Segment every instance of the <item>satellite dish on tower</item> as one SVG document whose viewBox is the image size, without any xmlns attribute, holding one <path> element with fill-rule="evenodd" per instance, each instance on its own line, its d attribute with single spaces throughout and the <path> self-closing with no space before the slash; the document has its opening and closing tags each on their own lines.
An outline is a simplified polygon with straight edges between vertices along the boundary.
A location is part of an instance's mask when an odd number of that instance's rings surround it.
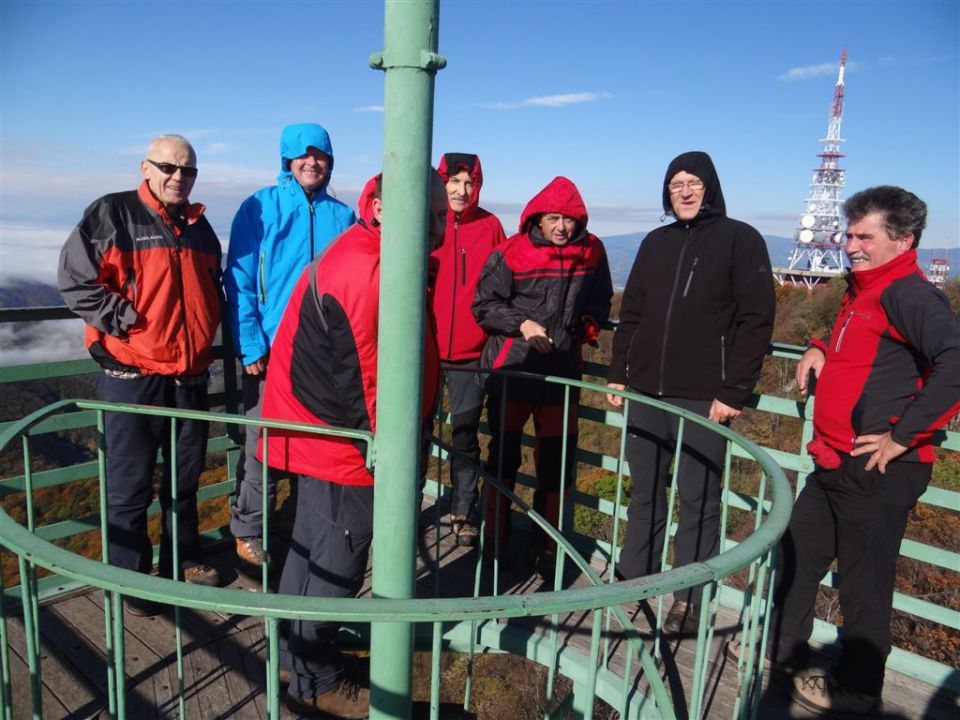
<svg viewBox="0 0 960 720">
<path fill-rule="evenodd" d="M 814 237 L 813 232 L 809 229 L 804 229 L 799 233 L 798 238 L 800 242 L 805 243 L 809 243 L 813 241 Z"/>
<path fill-rule="evenodd" d="M 807 207 L 808 212 L 814 212 L 816 209 L 816 204 L 814 203 L 810 203 Z"/>
<path fill-rule="evenodd" d="M 808 229 L 813 227 L 816 222 L 816 218 L 810 214 L 802 215 L 801 222 L 802 227 Z"/>
</svg>

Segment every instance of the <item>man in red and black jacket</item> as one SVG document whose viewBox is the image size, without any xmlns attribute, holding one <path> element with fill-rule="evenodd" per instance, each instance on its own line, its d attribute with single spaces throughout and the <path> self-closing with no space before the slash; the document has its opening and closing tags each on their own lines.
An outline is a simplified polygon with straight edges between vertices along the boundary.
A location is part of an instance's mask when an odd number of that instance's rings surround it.
<svg viewBox="0 0 960 720">
<path fill-rule="evenodd" d="M 381 176 L 368 181 L 359 200 L 359 222 L 344 232 L 308 266 L 296 284 L 273 341 L 264 392 L 263 418 L 376 431 L 376 407 L 381 235 Z M 284 566 L 280 584 L 280 593 L 316 597 L 352 597 L 361 589 L 373 533 L 374 473 L 366 466 L 363 442 L 286 430 L 270 430 L 268 445 L 268 466 L 299 475 L 297 505 L 291 548 Z M 285 624 L 281 648 L 281 664 L 292 673 L 286 701 L 289 708 L 301 714 L 356 718 L 367 717 L 369 690 L 345 676 L 337 639 L 338 623 L 296 620 Z M 423 418 L 426 423 L 434 410 L 440 370 L 433 327 L 428 313 L 424 330 L 424 377 Z M 430 242 L 433 247 L 442 240 L 447 204 L 442 181 L 434 175 L 430 214 Z"/>
<path fill-rule="evenodd" d="M 479 373 L 466 370 L 478 366 L 486 335 L 476 322 L 471 311 L 479 276 L 489 255 L 506 238 L 501 224 L 497 217 L 478 206 L 483 177 L 479 157 L 473 154 L 447 153 L 442 157 L 438 171 L 446 186 L 449 208 L 444 243 L 431 254 L 438 266 L 432 297 L 432 308 L 436 323 L 436 337 L 451 405 L 452 446 L 461 453 L 479 463 L 478 431 L 483 401 L 483 386 Z M 477 532 L 471 513 L 476 498 L 477 474 L 470 466 L 454 458 L 450 464 L 452 492 L 450 509 L 452 530 L 459 545 L 469 546 L 477 543 Z"/>
<path fill-rule="evenodd" d="M 478 323 L 489 336 L 482 355 L 482 367 L 580 379 L 582 375 L 582 343 L 596 341 L 600 325 L 608 319 L 613 288 L 603 242 L 587 231 L 588 213 L 575 183 L 564 177 L 556 177 L 528 203 L 521 216 L 520 231 L 490 254 L 479 281 L 472 309 Z M 534 497 L 534 507 L 555 526 L 560 516 L 559 493 L 562 477 L 566 486 L 574 482 L 578 392 L 570 391 L 566 468 L 562 466 L 564 388 L 558 384 L 493 375 L 488 382 L 488 417 L 491 439 L 486 467 L 512 489 L 521 462 L 520 447 L 523 426 L 532 413 L 535 422 L 537 487 Z M 501 536 L 506 536 L 510 502 L 502 495 L 497 502 L 492 496 L 488 498 L 487 532 L 494 533 L 496 512 Z M 539 554 L 538 569 L 547 577 L 553 570 L 553 549 L 538 535 L 530 554 Z"/>
<path fill-rule="evenodd" d="M 137 190 L 106 195 L 92 203 L 62 249 L 58 271 L 58 286 L 67 306 L 86 322 L 86 348 L 103 369 L 99 379 L 99 396 L 107 401 L 196 410 L 208 410 L 207 386 L 212 344 L 221 317 L 222 295 L 220 271 L 221 247 L 201 204 L 191 204 L 188 198 L 197 177 L 196 153 L 186 139 L 177 135 L 163 135 L 152 141 L 140 166 L 144 179 Z M 152 482 L 158 447 L 162 449 L 165 461 L 160 497 L 163 515 L 160 555 L 160 571 L 168 576 L 172 569 L 172 526 L 170 422 L 166 418 L 124 413 L 106 413 L 105 424 L 108 533 L 108 561 L 114 565 L 149 573 L 153 555 L 147 531 L 147 510 L 152 500 Z M 196 494 L 205 459 L 208 423 L 186 419 L 178 424 L 177 459 L 179 538 L 179 557 L 185 581 L 214 586 L 219 580 L 217 570 L 201 562 Z M 159 606 L 129 598 L 128 609 L 136 614 L 155 614 Z"/>
<path fill-rule="evenodd" d="M 845 251 L 853 267 L 840 312 L 829 337 L 814 341 L 797 366 L 797 385 L 806 392 L 811 371 L 817 379 L 813 440 L 807 447 L 817 466 L 798 497 L 789 526 L 780 547 L 773 650 L 774 661 L 795 671 L 806 668 L 819 582 L 836 558 L 843 623 L 839 663 L 831 675 L 797 675 L 794 680 L 794 699 L 815 712 L 870 714 L 880 711 L 885 662 L 891 648 L 889 627 L 898 553 L 909 512 L 928 485 L 934 456 L 930 434 L 960 411 L 960 318 L 950 309 L 947 298 L 925 279 L 917 265 L 916 248 L 926 221 L 926 205 L 914 195 L 898 187 L 882 186 L 856 193 L 843 206 L 848 222 Z"/>
</svg>

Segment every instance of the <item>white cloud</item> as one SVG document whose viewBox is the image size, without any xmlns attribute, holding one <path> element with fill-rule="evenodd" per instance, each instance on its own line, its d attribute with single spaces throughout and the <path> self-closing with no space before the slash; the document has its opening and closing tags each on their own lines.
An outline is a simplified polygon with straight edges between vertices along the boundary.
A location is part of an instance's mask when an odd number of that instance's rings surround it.
<svg viewBox="0 0 960 720">
<path fill-rule="evenodd" d="M 783 81 L 789 81 L 804 80 L 829 75 L 833 75 L 837 73 L 839 68 L 839 63 L 833 62 L 791 68 L 777 78 Z"/>
<path fill-rule="evenodd" d="M 228 152 L 234 149 L 236 145 L 224 142 L 213 142 L 206 148 L 206 152 L 212 155 Z"/>
<path fill-rule="evenodd" d="M 362 113 L 383 113 L 385 108 L 381 105 L 366 105 L 354 108 L 353 107 L 353 112 Z"/>
<path fill-rule="evenodd" d="M 68 225 L 58 227 L 47 226 L 12 225 L 0 222 L 0 283 L 6 283 L 15 278 L 27 278 L 51 283 L 55 282 L 59 253 L 72 227 Z"/>
<path fill-rule="evenodd" d="M 71 319 L 24 324 L 12 323 L 0 326 L 0 364 L 4 366 L 73 359 L 81 359 L 89 357 L 84 346 L 84 325 L 80 319 Z"/>
<path fill-rule="evenodd" d="M 551 107 L 556 108 L 571 105 L 595 102 L 613 97 L 611 93 L 604 91 L 571 93 L 532 97 L 519 101 L 511 102 L 497 101 L 478 104 L 482 108 L 498 110 L 506 110 L 519 109 L 527 107 Z"/>
</svg>

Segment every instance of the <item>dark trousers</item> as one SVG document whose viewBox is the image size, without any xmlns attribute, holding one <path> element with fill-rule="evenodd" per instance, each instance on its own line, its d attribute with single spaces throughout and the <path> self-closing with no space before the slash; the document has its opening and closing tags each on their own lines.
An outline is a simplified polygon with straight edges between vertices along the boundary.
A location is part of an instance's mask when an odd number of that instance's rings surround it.
<svg viewBox="0 0 960 720">
<path fill-rule="evenodd" d="M 262 535 L 263 525 L 263 467 L 257 457 L 260 432 L 259 426 L 245 426 L 245 441 L 244 452 L 238 460 L 236 470 L 237 493 L 235 502 L 231 509 L 230 529 L 235 538 L 249 537 Z M 266 376 L 264 371 L 257 375 L 243 374 L 242 379 L 243 402 L 245 417 L 261 419 L 261 398 Z M 276 489 L 279 472 L 274 469 L 269 469 L 267 478 L 268 508 L 272 513 L 276 503 Z"/>
<path fill-rule="evenodd" d="M 560 515 L 560 490 L 562 477 L 567 489 L 574 485 L 576 474 L 576 452 L 578 436 L 577 417 L 578 391 L 570 390 L 566 467 L 562 464 L 563 434 L 563 405 L 534 402 L 526 399 L 511 399 L 508 391 L 506 405 L 502 401 L 502 393 L 498 383 L 491 383 L 487 406 L 491 438 L 486 465 L 487 471 L 499 478 L 511 491 L 515 486 L 517 473 L 521 464 L 521 441 L 524 425 L 532 415 L 534 423 L 535 439 L 534 457 L 537 481 L 533 506 L 552 525 L 557 526 Z M 496 518 L 499 513 L 499 532 L 502 539 L 508 534 L 510 500 L 491 489 L 487 499 L 486 535 L 492 537 L 496 528 Z"/>
<path fill-rule="evenodd" d="M 479 462 L 480 452 L 478 433 L 483 402 L 483 386 L 478 372 L 451 371 L 452 368 L 476 366 L 476 360 L 444 363 L 444 379 L 447 385 L 451 405 L 450 423 L 452 430 L 452 447 L 475 462 Z M 451 504 L 451 514 L 466 516 L 470 514 L 477 496 L 477 472 L 458 457 L 453 456 L 450 463 L 452 493 Z"/>
<path fill-rule="evenodd" d="M 639 402 L 630 403 L 625 453 L 630 467 L 632 485 L 624 543 L 616 571 L 623 579 L 632 579 L 660 571 L 667 519 L 667 490 L 671 481 L 670 465 L 677 448 L 679 417 Z M 726 438 L 694 422 L 685 422 L 678 472 L 679 521 L 674 541 L 674 567 L 710 558 L 719 552 L 721 480 L 726 444 Z M 705 417 L 709 415 L 710 401 L 666 397 L 658 399 Z M 700 586 L 678 592 L 677 599 L 698 603 Z"/>
<path fill-rule="evenodd" d="M 343 598 L 356 596 L 362 586 L 373 532 L 373 486 L 344 485 L 302 475 L 299 479 L 298 502 L 291 546 L 282 573 L 279 591 L 283 594 L 317 597 Z M 281 664 L 292 671 L 290 693 L 302 697 L 313 697 L 333 689 L 344 672 L 337 638 L 340 624 L 332 622 L 294 620 L 281 623 Z"/>
<path fill-rule="evenodd" d="M 842 651 L 836 675 L 841 684 L 873 696 L 881 696 L 886 658 L 890 651 L 890 621 L 897 559 L 909 512 L 929 483 L 932 467 L 927 463 L 895 462 L 888 465 L 885 474 L 865 470 L 867 458 L 842 455 L 842 466 L 835 470 L 818 470 L 809 477 L 794 506 L 789 526 L 778 549 L 778 572 L 773 623 L 772 656 L 779 662 L 802 666 L 809 661 L 808 641 L 812 630 L 819 583 L 833 562 L 837 559 L 839 596 L 843 620 L 841 635 Z"/>
<path fill-rule="evenodd" d="M 171 498 L 171 420 L 157 416 L 107 412 L 105 418 L 106 470 L 109 562 L 114 565 L 149 573 L 152 563 L 152 550 L 147 531 L 147 511 L 153 497 L 153 478 L 158 448 L 164 460 L 160 491 L 162 514 L 162 531 L 160 547 L 160 571 L 169 576 L 172 566 L 173 504 Z M 196 494 L 205 458 L 208 433 L 208 422 L 186 420 L 177 422 L 177 498 L 176 508 L 179 524 L 179 559 L 182 566 L 196 564 L 200 558 L 200 551 Z M 206 382 L 183 385 L 172 376 L 148 375 L 133 379 L 121 379 L 102 373 L 100 377 L 100 396 L 104 401 L 196 410 L 208 410 Z"/>
</svg>

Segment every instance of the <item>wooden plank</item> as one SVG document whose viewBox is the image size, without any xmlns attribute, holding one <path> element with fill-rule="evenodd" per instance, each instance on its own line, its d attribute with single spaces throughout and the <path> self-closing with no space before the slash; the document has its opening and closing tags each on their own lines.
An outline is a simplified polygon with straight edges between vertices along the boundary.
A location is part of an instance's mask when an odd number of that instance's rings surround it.
<svg viewBox="0 0 960 720">
<path fill-rule="evenodd" d="M 233 717 L 230 698 L 216 645 L 211 643 L 193 649 L 185 659 L 193 670 L 193 681 L 189 690 L 198 699 L 201 713 L 199 717 L 203 719 L 217 719 Z"/>
<path fill-rule="evenodd" d="M 224 678 L 231 703 L 232 715 L 240 720 L 263 720 L 254 698 L 264 691 L 264 686 L 252 683 L 248 677 L 243 657 L 246 651 L 242 641 L 246 639 L 246 634 L 236 634 L 218 643 L 220 662 L 225 674 Z"/>
<path fill-rule="evenodd" d="M 9 656 L 13 715 L 15 719 L 32 717 L 33 708 L 29 669 L 26 659 L 12 647 Z M 66 718 L 69 714 L 69 710 L 48 687 L 45 683 L 41 683 L 41 710 L 44 718 Z M 8 618 L 7 625 L 9 631 L 20 622 Z M 20 624 L 20 634 L 23 638 L 23 628 Z M 41 673 L 45 670 L 41 664 Z"/>
</svg>

